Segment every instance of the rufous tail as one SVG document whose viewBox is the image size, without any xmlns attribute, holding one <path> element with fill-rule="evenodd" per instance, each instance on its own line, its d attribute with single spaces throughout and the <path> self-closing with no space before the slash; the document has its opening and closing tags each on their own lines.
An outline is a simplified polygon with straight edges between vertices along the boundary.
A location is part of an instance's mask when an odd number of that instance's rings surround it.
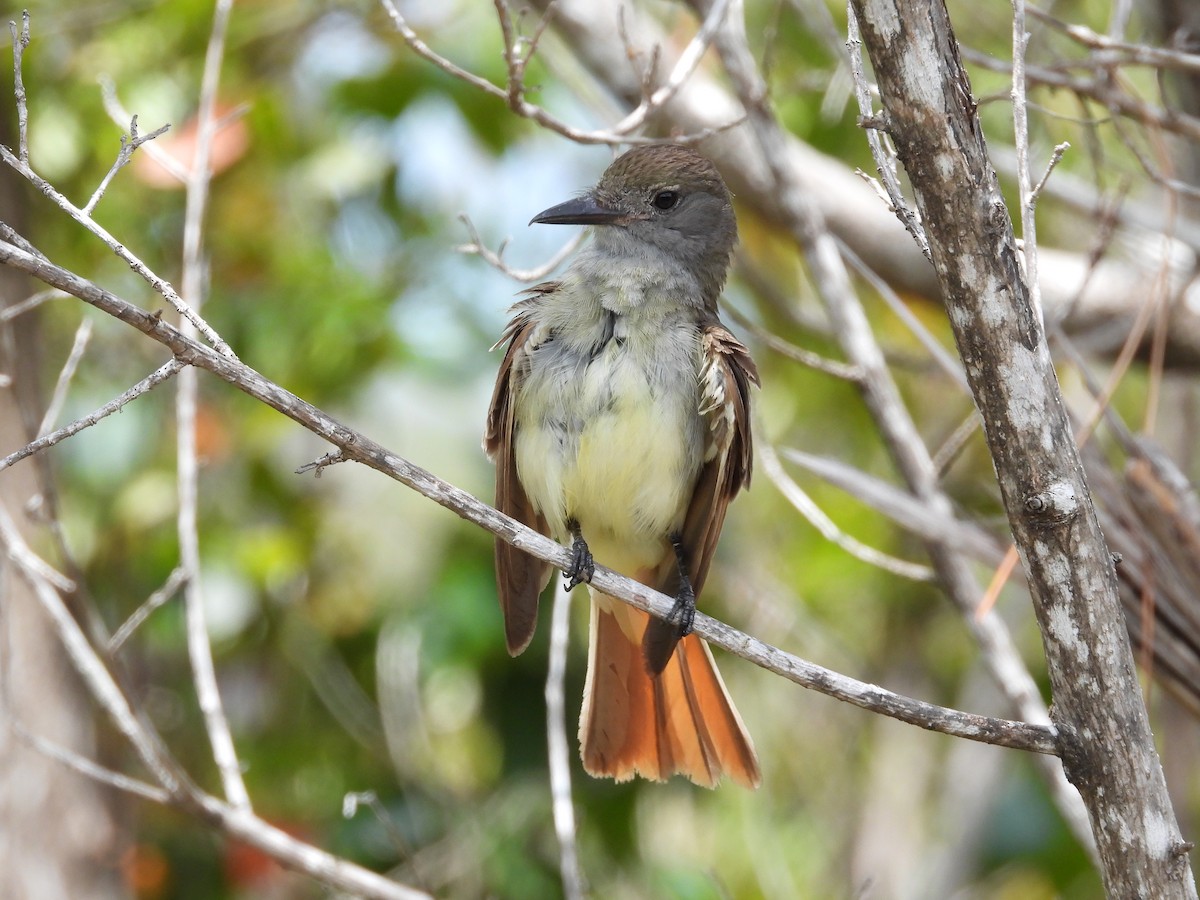
<svg viewBox="0 0 1200 900">
<path fill-rule="evenodd" d="M 642 636 L 650 616 L 616 600 L 597 594 L 592 595 L 589 658 L 580 726 L 581 754 L 585 770 L 591 775 L 625 781 L 636 775 L 661 782 L 678 773 L 705 787 L 714 788 L 723 775 L 748 788 L 757 788 L 762 778 L 753 744 L 727 692 L 706 643 L 693 634 L 681 640 L 662 674 L 651 678 L 642 655 Z"/>
</svg>

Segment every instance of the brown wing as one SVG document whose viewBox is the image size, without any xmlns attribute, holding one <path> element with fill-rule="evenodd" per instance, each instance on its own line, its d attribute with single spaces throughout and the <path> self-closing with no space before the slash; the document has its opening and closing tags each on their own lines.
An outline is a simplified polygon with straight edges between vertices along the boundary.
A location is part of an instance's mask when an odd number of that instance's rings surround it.
<svg viewBox="0 0 1200 900">
<path fill-rule="evenodd" d="M 555 283 L 545 283 L 529 290 L 532 297 L 516 305 L 514 315 L 497 346 L 508 339 L 508 345 L 498 375 L 487 418 L 484 447 L 496 467 L 496 509 L 545 535 L 548 531 L 545 519 L 536 511 L 526 495 L 518 477 L 514 448 L 514 394 L 520 387 L 536 327 L 530 315 L 540 296 L 555 290 Z M 507 649 L 513 657 L 523 652 L 533 637 L 536 626 L 539 596 L 550 578 L 551 567 L 497 537 L 495 544 L 495 567 L 499 600 L 504 618 Z"/>
<path fill-rule="evenodd" d="M 740 489 L 749 485 L 752 469 L 752 445 L 750 421 L 750 384 L 760 384 L 756 367 L 746 347 L 717 321 L 713 320 L 704 327 L 701 335 L 703 359 L 700 380 L 701 397 L 700 410 L 709 426 L 705 460 L 684 521 L 682 539 L 692 587 L 697 596 L 701 593 L 730 502 Z M 644 637 L 643 650 L 651 672 L 661 672 L 670 658 L 678 639 L 675 625 L 652 619 Z M 659 571 L 659 590 L 672 594 L 679 590 L 675 559 L 669 556 Z"/>
</svg>

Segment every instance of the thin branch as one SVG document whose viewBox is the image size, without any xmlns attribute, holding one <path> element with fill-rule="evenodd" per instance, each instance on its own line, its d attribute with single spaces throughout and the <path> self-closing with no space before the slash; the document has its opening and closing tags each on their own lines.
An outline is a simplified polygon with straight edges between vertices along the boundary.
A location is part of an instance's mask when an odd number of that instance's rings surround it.
<svg viewBox="0 0 1200 900">
<path fill-rule="evenodd" d="M 525 284 L 541 280 L 553 271 L 576 250 L 586 237 L 586 232 L 582 229 L 546 262 L 532 269 L 516 269 L 508 265 L 502 258 L 507 246 L 507 241 L 503 242 L 496 251 L 490 250 L 484 243 L 470 218 L 465 214 L 460 214 L 459 219 L 468 231 L 470 242 L 456 247 L 457 252 L 478 256 L 486 263 L 512 279 Z"/>
<path fill-rule="evenodd" d="M 1155 68 L 1176 70 L 1191 75 L 1200 74 L 1200 55 L 1183 51 L 1148 45 L 1128 43 L 1109 36 L 1099 34 L 1086 26 L 1064 22 L 1033 6 L 1028 6 L 1028 13 L 1057 29 L 1078 43 L 1089 48 L 1117 53 L 1121 58 L 1115 63 L 1122 65 L 1141 65 Z M 1087 59 L 1081 64 L 1094 68 L 1095 59 Z"/>
<path fill-rule="evenodd" d="M 1046 169 L 1038 183 L 1033 187 L 1030 197 L 1030 201 L 1031 205 L 1035 205 L 1042 192 L 1046 185 L 1051 174 L 1062 159 L 1065 153 L 1071 146 L 1069 142 L 1061 142 L 1055 146 L 1051 158 L 1048 163 Z"/>
<path fill-rule="evenodd" d="M 571 786 L 570 751 L 565 722 L 564 684 L 568 651 L 570 596 L 562 584 L 557 584 L 555 591 L 552 613 L 549 662 L 545 690 L 549 770 L 554 824 L 559 846 L 559 863 L 564 895 L 570 900 L 582 900 L 585 894 L 579 861 Z"/>
<path fill-rule="evenodd" d="M 153 140 L 169 130 L 170 125 L 166 124 L 147 135 L 138 135 L 137 116 L 135 115 L 130 118 L 129 136 L 122 135 L 120 141 L 120 150 L 117 157 L 109 171 L 105 176 L 81 212 L 90 217 L 115 175 L 131 160 L 133 152 L 145 143 Z"/>
<path fill-rule="evenodd" d="M 0 325 L 12 320 L 50 300 L 62 298 L 69 296 L 60 291 L 52 289 L 47 289 L 36 292 L 24 300 L 6 307 L 0 310 Z"/>
<path fill-rule="evenodd" d="M 924 325 L 886 280 L 882 278 L 846 244 L 838 240 L 841 253 L 855 271 L 868 282 L 892 312 L 927 351 L 937 366 L 965 393 L 969 393 L 966 377 L 961 364 Z"/>
<path fill-rule="evenodd" d="M 611 129 L 615 134 L 626 135 L 641 127 L 653 113 L 667 104 L 692 75 L 702 59 L 718 29 L 722 26 L 732 0 L 716 0 L 705 17 L 700 29 L 677 60 L 674 68 L 664 84 L 644 99 L 642 103 Z"/>
<path fill-rule="evenodd" d="M 1025 55 L 1029 37 L 1025 22 L 1025 0 L 1011 0 L 1013 10 L 1011 94 L 1014 128 L 1014 138 L 1017 160 L 1017 180 L 1020 203 L 1020 216 L 1025 276 L 1031 305 L 1038 318 L 1044 322 L 1038 267 L 1035 206 L 1036 196 L 1031 187 L 1025 72 Z"/>
<path fill-rule="evenodd" d="M 23 161 L 17 158 L 8 147 L 0 144 L 0 159 L 20 174 L 74 220 L 102 241 L 117 256 L 125 262 L 157 292 L 185 319 L 195 325 L 208 342 L 224 355 L 234 357 L 233 352 L 219 335 L 185 302 L 168 282 L 157 275 L 142 261 L 90 216 L 77 207 L 51 185 L 39 176 Z"/>
<path fill-rule="evenodd" d="M 177 446 L 178 533 L 184 584 L 188 652 L 198 701 L 226 798 L 236 808 L 250 810 L 250 801 L 218 687 L 202 591 L 197 508 L 198 486 L 198 465 L 196 445 L 196 409 L 198 388 L 195 369 L 189 368 L 180 373 L 176 402 Z M 198 311 L 203 305 L 202 276 L 202 234 L 210 180 L 209 159 L 215 130 L 214 109 L 232 0 L 217 0 L 200 89 L 199 120 L 196 153 L 187 184 L 183 249 L 183 296 L 191 308 Z M 191 322 L 180 323 L 183 336 L 191 338 L 196 335 Z"/>
<path fill-rule="evenodd" d="M 59 593 L 62 587 L 47 577 L 46 572 L 50 567 L 28 547 L 5 508 L 0 505 L 0 544 L 20 575 L 29 585 L 49 617 L 71 662 L 91 693 L 161 786 L 172 796 L 181 796 L 184 791 L 184 783 L 175 763 L 139 719 L 114 679 L 92 648 L 78 623 L 68 610 Z"/>
<path fill-rule="evenodd" d="M 831 359 L 782 339 L 761 325 L 747 317 L 733 306 L 725 305 L 723 310 L 728 313 L 731 319 L 754 336 L 756 340 L 782 356 L 805 366 L 851 383 L 859 383 L 863 377 L 862 371 L 853 366 Z"/>
<path fill-rule="evenodd" d="M 68 748 L 31 732 L 19 721 L 14 719 L 9 722 L 17 736 L 35 750 L 88 778 L 148 801 L 166 804 L 170 802 L 170 795 L 164 789 L 104 767 Z"/>
<path fill-rule="evenodd" d="M 759 442 L 759 456 L 762 467 L 767 476 L 794 508 L 828 540 L 862 561 L 901 577 L 917 581 L 931 581 L 936 577 L 929 567 L 899 559 L 862 543 L 844 532 L 828 517 L 812 499 L 784 470 L 773 447 L 763 442 Z"/>
<path fill-rule="evenodd" d="M 22 14 L 22 26 L 19 33 L 15 21 L 10 20 L 9 26 L 12 37 L 14 64 L 14 90 L 18 121 L 18 140 L 19 158 L 22 163 L 28 163 L 29 154 L 28 147 L 28 114 L 27 97 L 23 80 L 23 53 L 30 43 L 30 13 L 25 9 Z"/>
<path fill-rule="evenodd" d="M 110 656 L 118 652 L 122 646 L 152 613 L 171 599 L 185 582 L 187 574 L 182 566 L 178 566 L 171 573 L 164 584 L 150 595 L 120 627 L 108 641 L 107 650 Z"/>
<path fill-rule="evenodd" d="M 808 453 L 792 448 L 782 448 L 781 455 L 790 462 L 800 466 L 880 512 L 922 540 L 941 542 L 989 565 L 996 565 L 1003 556 L 995 537 L 976 524 L 931 510 L 909 492 L 837 460 Z"/>
<path fill-rule="evenodd" d="M 111 120 L 120 127 L 137 118 L 128 112 L 117 97 L 115 85 L 111 79 L 102 75 L 98 80 L 101 90 L 102 103 Z M 182 163 L 156 143 L 145 143 L 144 152 L 169 174 L 178 180 L 180 184 L 186 185 L 190 173 Z M 153 134 L 157 136 L 163 129 L 169 127 L 169 122 Z"/>
<path fill-rule="evenodd" d="M 91 319 L 83 319 L 76 331 L 72 348 L 60 372 L 53 392 L 37 432 L 39 437 L 45 436 L 56 421 L 66 400 L 66 396 L 79 364 L 85 352 L 93 330 L 93 323 Z"/>
<path fill-rule="evenodd" d="M 565 571 L 572 561 L 569 550 L 379 445 L 367 436 L 344 425 L 241 362 L 187 338 L 169 324 L 71 272 L 0 241 L 0 261 L 67 292 L 130 325 L 170 349 L 181 361 L 204 369 L 304 426 L 307 430 L 337 446 L 342 456 L 385 474 L 524 551 Z M 1052 727 L 980 716 L 926 704 L 856 680 L 808 662 L 698 613 L 694 631 L 711 643 L 805 687 L 929 730 L 1043 754 L 1056 754 L 1056 733 Z M 598 566 L 592 583 L 601 591 L 661 618 L 669 616 L 675 600 L 623 576 Z"/>
<path fill-rule="evenodd" d="M 858 24 L 852 4 L 847 1 L 847 37 L 846 46 L 859 114 L 859 124 L 865 131 L 871 153 L 891 209 L 910 234 L 926 258 L 931 260 L 930 250 L 918 215 L 908 204 L 902 192 L 896 170 L 896 155 L 885 147 L 881 132 L 886 132 L 886 119 L 874 113 L 870 88 L 865 76 L 862 61 L 862 47 Z"/>
<path fill-rule="evenodd" d="M 590 131 L 578 129 L 553 116 L 540 106 L 530 103 L 524 96 L 524 85 L 520 78 L 526 61 L 516 56 L 506 4 L 497 0 L 502 30 L 510 30 L 506 36 L 506 61 L 508 65 L 508 85 L 503 89 L 458 66 L 429 47 L 411 28 L 392 0 L 380 0 L 381 4 L 404 41 L 412 51 L 442 71 L 506 103 L 515 114 L 580 144 L 602 144 L 661 143 L 665 139 L 643 137 L 608 129 Z M 695 143 L 740 124 L 740 118 L 723 124 L 703 129 L 695 133 L 671 138 L 672 143 Z M 677 85 L 671 93 L 679 89 Z"/>
<path fill-rule="evenodd" d="M 1046 68 L 1026 65 L 1025 70 L 1027 82 L 1051 88 L 1064 89 L 1106 107 L 1111 113 L 1151 126 L 1195 140 L 1200 139 L 1200 118 L 1171 109 L 1160 107 L 1135 98 L 1114 88 L 1110 80 L 1073 75 Z M 969 47 L 960 47 L 962 58 L 989 70 L 1011 75 L 1011 65 Z"/>
<path fill-rule="evenodd" d="M 0 472 L 17 462 L 58 443 L 95 424 L 102 419 L 120 410 L 134 399 L 174 376 L 183 368 L 183 364 L 174 358 L 113 400 L 89 414 L 50 434 L 46 434 L 0 460 Z"/>
</svg>

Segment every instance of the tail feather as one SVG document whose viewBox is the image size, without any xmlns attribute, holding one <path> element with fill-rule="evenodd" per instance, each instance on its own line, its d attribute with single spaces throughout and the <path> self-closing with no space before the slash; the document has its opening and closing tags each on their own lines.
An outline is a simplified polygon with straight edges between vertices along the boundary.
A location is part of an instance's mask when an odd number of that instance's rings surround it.
<svg viewBox="0 0 1200 900">
<path fill-rule="evenodd" d="M 762 779 L 752 742 L 727 692 L 706 644 L 693 634 L 683 639 L 660 675 L 653 677 L 647 671 L 641 648 L 642 636 L 651 617 L 622 603 L 598 596 L 592 599 L 588 672 L 580 728 L 581 751 L 585 770 L 591 775 L 625 781 L 637 775 L 660 782 L 680 773 L 700 785 L 713 788 L 724 775 L 745 787 L 756 788 Z"/>
</svg>

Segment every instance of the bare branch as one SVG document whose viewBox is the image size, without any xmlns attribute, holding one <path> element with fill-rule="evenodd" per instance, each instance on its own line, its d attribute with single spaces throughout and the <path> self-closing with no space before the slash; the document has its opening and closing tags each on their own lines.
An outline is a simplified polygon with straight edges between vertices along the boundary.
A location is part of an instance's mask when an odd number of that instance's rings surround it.
<svg viewBox="0 0 1200 900">
<path fill-rule="evenodd" d="M 495 0 L 505 39 L 505 54 L 508 71 L 508 85 L 504 90 L 455 64 L 432 49 L 416 35 L 392 0 L 380 0 L 396 29 L 411 50 L 443 71 L 505 102 L 514 113 L 579 144 L 604 144 L 661 143 L 666 139 L 642 137 L 612 129 L 588 131 L 575 128 L 558 119 L 539 106 L 525 99 L 523 77 L 526 59 L 518 55 L 507 5 L 503 0 Z M 670 138 L 674 143 L 696 143 L 739 124 L 740 118 L 719 125 L 702 129 L 694 133 Z M 626 118 L 634 118 L 643 105 L 647 107 L 646 115 L 669 100 L 680 87 L 676 84 L 664 93 L 656 92 L 653 107 L 649 97 Z M 637 117 L 630 130 L 641 124 Z"/>
<path fill-rule="evenodd" d="M 177 521 L 184 586 L 188 653 L 198 701 L 226 797 L 235 808 L 249 811 L 251 803 L 219 692 L 209 636 L 202 587 L 197 513 L 198 465 L 196 446 L 196 405 L 198 389 L 195 369 L 188 368 L 179 374 L 176 408 L 177 484 L 179 504 Z M 232 0 L 217 0 L 205 61 L 200 93 L 198 134 L 195 158 L 188 177 L 183 248 L 183 295 L 190 308 L 198 311 L 203 306 L 202 275 L 202 233 L 210 179 L 209 160 L 216 127 L 214 109 Z M 190 339 L 195 336 L 193 322 L 181 322 L 181 333 Z"/>
<path fill-rule="evenodd" d="M 874 113 L 870 89 L 863 70 L 859 28 L 852 4 L 847 3 L 847 24 L 848 34 L 846 45 L 859 113 L 859 123 L 865 130 L 869 147 L 891 209 L 911 235 L 926 258 L 931 259 L 927 240 L 924 234 L 918 215 L 911 209 L 903 195 L 896 172 L 896 160 L 894 152 L 885 147 L 880 132 L 886 132 L 886 122 Z"/>
<path fill-rule="evenodd" d="M 68 748 L 30 732 L 19 720 L 9 720 L 15 734 L 34 749 L 86 777 L 146 800 L 163 804 L 170 803 L 170 794 L 161 788 L 104 767 Z"/>
<path fill-rule="evenodd" d="M 110 656 L 116 653 L 141 624 L 156 610 L 172 598 L 184 584 L 187 574 L 182 566 L 177 566 L 171 573 L 164 584 L 150 595 L 120 627 L 109 640 L 107 650 Z"/>
<path fill-rule="evenodd" d="M 75 274 L 0 241 L 0 264 L 7 264 L 62 289 L 130 325 L 171 349 L 179 360 L 204 369 L 297 422 L 339 448 L 342 456 L 382 472 L 524 551 L 565 571 L 572 559 L 569 550 L 395 454 L 274 383 L 240 361 L 229 358 L 182 335 L 177 329 Z M 707 641 L 800 685 L 929 730 L 1043 754 L 1054 754 L 1057 740 L 1052 727 L 991 718 L 938 707 L 898 695 L 817 666 L 742 633 L 698 612 L 694 631 Z M 675 600 L 612 571 L 598 567 L 592 583 L 603 593 L 623 600 L 662 619 L 669 616 Z"/>
<path fill-rule="evenodd" d="M 1176 70 L 1193 75 L 1200 74 L 1200 54 L 1141 44 L 1133 44 L 1116 39 L 1112 36 L 1101 35 L 1086 26 L 1066 23 L 1033 6 L 1029 6 L 1027 12 L 1065 34 L 1080 44 L 1093 49 L 1110 51 L 1118 55 L 1115 59 L 1111 56 L 1105 61 L 1105 65 L 1139 65 L 1162 69 Z M 1093 68 L 1097 62 L 1094 58 L 1083 61 L 1081 65 Z M 1129 4 L 1125 4 L 1127 16 Z"/>
<path fill-rule="evenodd" d="M 586 237 L 586 233 L 582 229 L 547 261 L 541 265 L 531 269 L 516 269 L 509 266 L 502 258 L 508 242 L 503 242 L 496 251 L 492 251 L 484 244 L 473 223 L 466 214 L 460 214 L 459 219 L 467 229 L 470 239 L 469 243 L 460 245 L 455 248 L 458 252 L 477 255 L 489 265 L 518 282 L 529 283 L 541 280 L 554 270 L 575 251 Z"/>
<path fill-rule="evenodd" d="M 137 116 L 133 115 L 130 120 L 130 129 L 128 138 L 123 134 L 120 141 L 121 147 L 116 160 L 97 188 L 82 211 L 84 215 L 91 216 L 96 206 L 114 177 L 130 160 L 134 151 L 145 143 L 153 140 L 169 130 L 170 125 L 166 124 L 147 135 L 138 135 Z"/>
<path fill-rule="evenodd" d="M 111 414 L 117 412 L 134 399 L 177 374 L 184 366 L 178 360 L 172 359 L 157 370 L 113 400 L 93 412 L 50 434 L 46 434 L 0 460 L 0 471 L 89 427 Z"/>
<path fill-rule="evenodd" d="M 1062 159 L 1065 153 L 1071 146 L 1069 142 L 1062 142 L 1055 146 L 1054 150 L 1044 173 L 1039 181 L 1032 190 L 1030 196 L 1030 204 L 1034 206 L 1046 185 L 1051 174 Z"/>
<path fill-rule="evenodd" d="M 111 120 L 120 127 L 124 127 L 124 123 L 133 121 L 137 118 L 128 112 L 117 97 L 115 84 L 107 76 L 102 76 L 98 79 L 100 86 L 103 105 Z M 186 185 L 189 175 L 188 170 L 174 157 L 165 151 L 157 144 L 149 142 L 149 137 L 144 144 L 144 152 L 160 166 L 182 184 Z M 170 127 L 169 123 L 155 132 L 153 136 L 157 136 L 164 129 Z"/>
<path fill-rule="evenodd" d="M 1025 0 L 1011 0 L 1013 11 L 1011 96 L 1014 126 L 1014 138 L 1017 160 L 1017 179 L 1020 202 L 1020 216 L 1025 276 L 1032 308 L 1037 317 L 1044 322 L 1038 267 L 1038 255 L 1035 208 L 1036 198 L 1031 186 L 1025 74 L 1025 53 L 1029 37 L 1025 22 Z"/>
<path fill-rule="evenodd" d="M 233 352 L 214 330 L 185 302 L 168 282 L 157 275 L 143 262 L 90 216 L 86 214 L 31 169 L 26 162 L 19 159 L 5 145 L 0 145 L 0 158 L 32 184 L 74 220 L 103 241 L 106 246 L 158 292 L 185 319 L 191 322 L 209 342 L 224 355 L 232 357 Z"/>
<path fill-rule="evenodd" d="M 559 845 L 559 863 L 564 895 L 569 900 L 581 900 L 585 896 L 582 872 L 579 864 L 570 770 L 570 750 L 565 723 L 564 685 L 569 641 L 570 595 L 561 583 L 555 587 L 550 636 L 550 654 L 545 690 L 549 771 L 552 797 L 552 812 Z"/>
<path fill-rule="evenodd" d="M 936 577 L 929 567 L 899 559 L 864 544 L 842 531 L 783 469 L 773 447 L 760 441 L 758 450 L 763 469 L 771 481 L 797 511 L 827 539 L 862 561 L 904 578 L 919 581 L 931 581 Z"/>
<path fill-rule="evenodd" d="M 22 26 L 19 33 L 15 21 L 10 20 L 9 26 L 12 39 L 14 62 L 14 90 L 18 119 L 18 142 L 19 158 L 22 163 L 28 163 L 28 114 L 27 97 L 23 81 L 23 53 L 30 43 L 30 13 L 25 9 L 22 14 Z"/>
<path fill-rule="evenodd" d="M 65 403 L 67 391 L 89 342 L 93 328 L 92 320 L 84 319 L 76 330 L 72 348 L 60 372 L 53 392 L 37 432 L 39 437 L 45 436 L 56 421 Z"/>
<path fill-rule="evenodd" d="M 70 296 L 53 289 L 46 289 L 35 293 L 26 299 L 0 309 L 0 324 L 10 321 L 50 300 Z"/>
</svg>

